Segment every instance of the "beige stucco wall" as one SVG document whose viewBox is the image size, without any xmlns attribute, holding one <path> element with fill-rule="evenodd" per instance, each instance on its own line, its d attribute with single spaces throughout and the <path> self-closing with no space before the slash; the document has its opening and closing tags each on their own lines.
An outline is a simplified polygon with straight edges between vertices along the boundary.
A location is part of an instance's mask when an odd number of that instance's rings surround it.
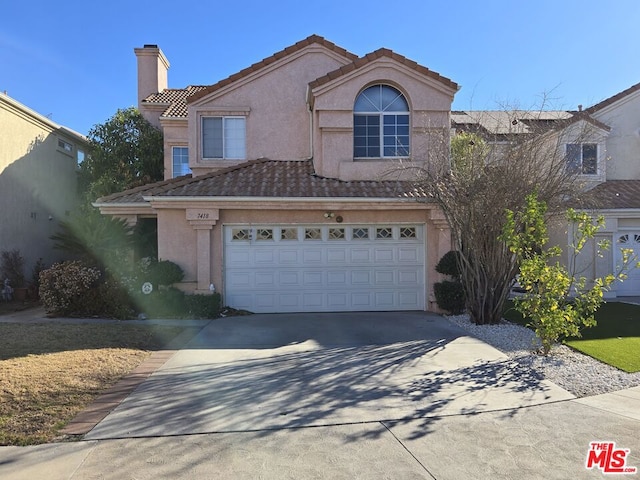
<svg viewBox="0 0 640 480">
<path fill-rule="evenodd" d="M 353 160 L 353 107 L 358 94 L 367 87 L 374 84 L 388 84 L 402 92 L 409 103 L 411 128 L 410 146 L 411 152 L 410 163 L 421 163 L 429 160 L 430 154 L 448 154 L 448 135 L 442 140 L 441 132 L 448 131 L 450 123 L 450 110 L 454 92 L 439 83 L 389 59 L 382 57 L 361 69 L 318 88 L 314 90 L 314 120 L 313 131 L 314 165 L 319 175 L 346 180 L 379 179 L 391 170 L 397 173 L 398 167 L 393 160 L 383 159 Z"/>
<path fill-rule="evenodd" d="M 606 143 L 607 159 L 607 179 L 611 180 L 634 179 L 640 178 L 640 115 L 640 92 L 637 91 L 629 95 L 607 107 L 593 114 L 593 117 L 611 127 Z"/>
<path fill-rule="evenodd" d="M 173 146 L 188 147 L 188 123 L 186 119 L 173 120 L 162 120 L 161 125 L 163 132 L 164 158 L 164 178 L 165 180 L 173 178 Z M 191 148 L 190 150 L 190 157 L 191 155 Z"/>
<path fill-rule="evenodd" d="M 63 258 L 60 252 L 52 249 L 52 241 L 48 238 L 58 230 L 58 222 L 65 219 L 77 204 L 76 187 L 76 173 L 78 148 L 83 148 L 78 138 L 12 99 L 0 94 L 0 251 L 18 249 L 26 262 L 26 275 L 29 280 L 34 263 L 41 257 L 48 265 Z M 59 138 L 72 145 L 72 150 L 67 152 L 57 146 Z"/>
<path fill-rule="evenodd" d="M 193 150 L 190 154 L 193 172 L 202 173 L 201 167 L 212 168 L 229 166 L 240 162 L 228 160 L 202 160 L 200 123 L 203 116 L 222 115 L 246 115 L 246 159 L 268 158 L 276 160 L 295 160 L 308 159 L 312 156 L 310 133 L 310 115 L 306 102 L 307 87 L 309 82 L 347 63 L 346 59 L 316 45 L 311 45 L 260 71 L 258 75 L 251 75 L 213 93 L 209 96 L 189 104 L 189 143 Z"/>
</svg>

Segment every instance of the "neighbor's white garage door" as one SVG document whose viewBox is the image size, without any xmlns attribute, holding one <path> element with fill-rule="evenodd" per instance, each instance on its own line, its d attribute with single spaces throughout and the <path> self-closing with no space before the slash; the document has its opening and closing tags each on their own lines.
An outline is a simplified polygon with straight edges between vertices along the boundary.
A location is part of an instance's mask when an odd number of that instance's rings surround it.
<svg viewBox="0 0 640 480">
<path fill-rule="evenodd" d="M 630 268 L 626 272 L 627 278 L 622 282 L 616 282 L 616 294 L 619 296 L 636 296 L 640 295 L 640 268 L 635 268 L 635 264 L 640 260 L 640 232 L 619 232 L 614 239 L 615 251 L 614 260 L 615 258 L 614 272 L 618 271 L 623 262 L 622 248 L 633 249 L 633 254 L 638 257 L 635 261 L 631 262 Z"/>
<path fill-rule="evenodd" d="M 423 310 L 425 306 L 424 229 L 422 225 L 400 225 L 342 226 L 313 225 L 303 226 L 225 226 L 224 231 L 224 248 L 225 300 L 227 305 L 259 313 L 347 311 Z"/>
</svg>

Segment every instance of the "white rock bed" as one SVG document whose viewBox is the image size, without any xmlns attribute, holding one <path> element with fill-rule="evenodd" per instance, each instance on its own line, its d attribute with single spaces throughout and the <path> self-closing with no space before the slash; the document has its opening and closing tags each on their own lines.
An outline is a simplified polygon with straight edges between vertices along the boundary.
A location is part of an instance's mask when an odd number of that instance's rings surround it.
<svg viewBox="0 0 640 480">
<path fill-rule="evenodd" d="M 634 373 L 626 373 L 573 350 L 563 345 L 555 345 L 548 357 L 533 353 L 540 344 L 533 331 L 522 326 L 505 321 L 497 325 L 478 326 L 470 322 L 468 315 L 446 317 L 453 323 L 468 331 L 471 335 L 480 339 L 505 353 L 508 357 L 519 364 L 533 369 L 550 381 L 579 397 L 595 395 L 624 389 L 640 385 L 640 372 Z"/>
</svg>

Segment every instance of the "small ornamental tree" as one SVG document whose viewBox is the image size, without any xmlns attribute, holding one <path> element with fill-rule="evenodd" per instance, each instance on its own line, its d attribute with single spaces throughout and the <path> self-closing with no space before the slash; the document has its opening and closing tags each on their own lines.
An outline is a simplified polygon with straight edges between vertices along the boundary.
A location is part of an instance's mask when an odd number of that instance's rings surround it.
<svg viewBox="0 0 640 480">
<path fill-rule="evenodd" d="M 577 277 L 573 270 L 577 255 L 604 225 L 604 219 L 600 216 L 595 221 L 586 213 L 568 209 L 567 220 L 574 227 L 572 240 L 568 247 L 570 257 L 568 267 L 553 259 L 562 255 L 560 246 L 545 247 L 549 239 L 545 220 L 546 204 L 538 199 L 535 193 L 527 196 L 525 209 L 515 212 L 507 209 L 507 219 L 501 239 L 505 241 L 519 263 L 519 282 L 525 293 L 514 300 L 516 310 L 529 319 L 542 345 L 542 354 L 547 355 L 555 342 L 568 337 L 581 337 L 581 329 L 597 325 L 594 315 L 603 301 L 603 292 L 608 290 L 613 281 L 625 279 L 623 271 L 631 260 L 632 250 L 623 250 L 623 265 L 620 272 L 595 279 L 590 283 L 585 276 Z M 601 242 L 597 244 L 600 251 L 609 248 L 608 242 Z"/>
</svg>

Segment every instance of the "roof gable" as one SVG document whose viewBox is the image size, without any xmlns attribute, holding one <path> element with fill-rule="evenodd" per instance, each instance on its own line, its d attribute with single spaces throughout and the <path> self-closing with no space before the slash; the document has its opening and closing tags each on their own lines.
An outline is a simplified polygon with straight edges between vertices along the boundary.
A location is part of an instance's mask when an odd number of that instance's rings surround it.
<svg viewBox="0 0 640 480">
<path fill-rule="evenodd" d="M 256 74 L 264 69 L 277 63 L 291 56 L 312 45 L 318 45 L 344 58 L 349 62 L 358 58 L 355 54 L 351 53 L 344 49 L 318 35 L 314 34 L 250 66 L 204 89 L 189 97 L 189 102 L 195 102 L 238 81 L 243 80 Z"/>
<path fill-rule="evenodd" d="M 639 91 L 640 91 L 640 82 L 594 105 L 586 109 L 585 112 L 591 114 L 601 110 Z"/>
<path fill-rule="evenodd" d="M 362 68 L 381 58 L 389 58 L 415 71 L 440 83 L 446 88 L 451 90 L 455 93 L 459 88 L 458 84 L 447 78 L 389 49 L 381 48 L 360 58 L 355 59 L 353 62 L 331 72 L 315 80 L 309 84 L 311 90 L 315 89 L 332 81 Z"/>
</svg>

